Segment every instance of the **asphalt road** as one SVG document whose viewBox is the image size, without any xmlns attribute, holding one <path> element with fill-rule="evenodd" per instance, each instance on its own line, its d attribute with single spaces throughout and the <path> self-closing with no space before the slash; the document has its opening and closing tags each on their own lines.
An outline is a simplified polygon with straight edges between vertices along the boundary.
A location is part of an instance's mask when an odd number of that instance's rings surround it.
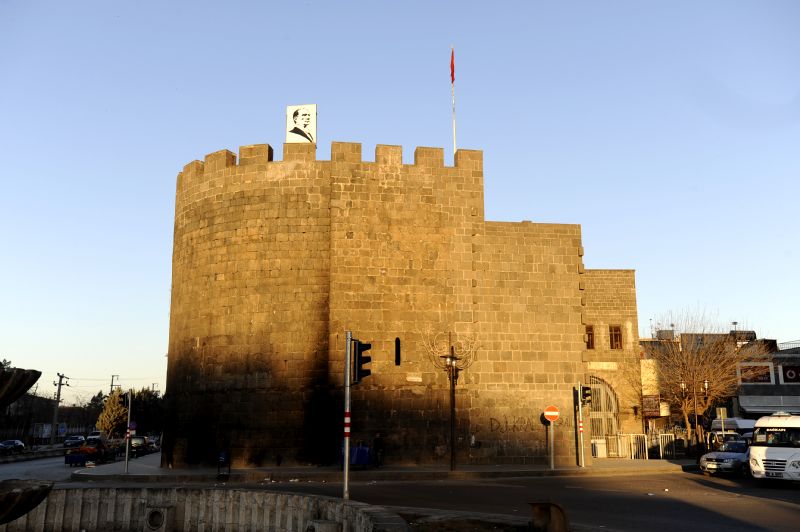
<svg viewBox="0 0 800 532">
<path fill-rule="evenodd" d="M 351 499 L 384 506 L 418 507 L 530 517 L 529 501 L 549 501 L 561 504 L 572 523 L 585 528 L 613 531 L 656 531 L 673 532 L 677 530 L 772 531 L 797 531 L 800 527 L 800 487 L 793 484 L 769 484 L 763 487 L 754 481 L 712 477 L 689 473 L 669 473 L 665 474 L 607 477 L 536 477 L 457 481 L 392 482 L 354 483 L 350 488 Z M 341 497 L 341 484 L 283 483 L 278 486 L 272 483 L 272 489 L 309 492 Z"/>
<path fill-rule="evenodd" d="M 695 473 L 664 473 L 647 475 L 534 477 L 456 481 L 377 481 L 352 483 L 350 489 L 351 499 L 382 506 L 428 508 L 449 511 L 503 514 L 517 519 L 530 517 L 529 501 L 550 501 L 562 504 L 575 528 L 614 531 L 662 531 L 666 532 L 702 530 L 747 531 L 797 531 L 800 527 L 800 485 L 780 482 L 759 483 L 753 480 L 711 477 Z M 74 469 L 64 466 L 63 457 L 0 465 L 0 478 L 31 478 L 56 481 L 59 486 L 76 485 L 68 480 Z M 264 489 L 311 493 L 340 497 L 342 493 L 341 483 L 297 482 L 257 484 Z M 119 486 L 124 483 L 115 481 L 106 484 Z M 98 487 L 105 483 L 97 482 L 93 486 Z"/>
<path fill-rule="evenodd" d="M 25 479 L 50 480 L 60 482 L 67 481 L 74 470 L 75 469 L 64 465 L 64 456 L 42 458 L 32 460 L 6 463 L 0 464 L 0 479 L 8 479 L 12 478 Z"/>
</svg>

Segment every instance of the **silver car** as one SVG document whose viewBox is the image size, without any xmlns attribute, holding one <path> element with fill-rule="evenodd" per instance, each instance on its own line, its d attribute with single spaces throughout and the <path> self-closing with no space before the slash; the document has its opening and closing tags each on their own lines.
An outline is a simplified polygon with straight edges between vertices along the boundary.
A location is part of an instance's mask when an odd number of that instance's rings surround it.
<svg viewBox="0 0 800 532">
<path fill-rule="evenodd" d="M 725 442 L 719 450 L 703 455 L 700 460 L 700 467 L 703 472 L 708 473 L 718 473 L 747 474 L 749 471 L 749 446 L 745 440 L 730 440 Z"/>
<path fill-rule="evenodd" d="M 23 442 L 15 439 L 16 440 L 7 440 L 0 442 L 0 454 L 5 454 L 20 453 L 25 451 L 25 446 Z"/>
</svg>

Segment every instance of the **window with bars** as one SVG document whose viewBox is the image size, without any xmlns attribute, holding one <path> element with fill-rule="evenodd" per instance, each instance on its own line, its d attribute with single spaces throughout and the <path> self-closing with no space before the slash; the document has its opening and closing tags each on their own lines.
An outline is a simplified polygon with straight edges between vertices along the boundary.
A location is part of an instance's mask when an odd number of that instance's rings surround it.
<svg viewBox="0 0 800 532">
<path fill-rule="evenodd" d="M 622 331 L 621 326 L 617 325 L 610 325 L 609 328 L 609 337 L 610 349 L 614 350 L 618 350 L 622 349 Z"/>
<path fill-rule="evenodd" d="M 587 325 L 585 331 L 586 349 L 589 350 L 595 349 L 594 327 L 591 325 Z"/>
</svg>

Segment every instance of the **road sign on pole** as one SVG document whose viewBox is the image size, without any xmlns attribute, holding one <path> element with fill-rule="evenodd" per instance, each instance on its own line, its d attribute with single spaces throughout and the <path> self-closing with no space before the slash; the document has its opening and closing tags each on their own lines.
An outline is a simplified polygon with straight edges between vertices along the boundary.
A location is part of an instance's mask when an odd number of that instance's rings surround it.
<svg viewBox="0 0 800 532">
<path fill-rule="evenodd" d="M 554 422 L 559 419 L 559 408 L 553 405 L 549 405 L 544 410 L 543 414 L 545 418 L 549 423 L 549 428 L 548 432 L 549 440 L 550 462 L 550 469 L 554 471 Z"/>
</svg>

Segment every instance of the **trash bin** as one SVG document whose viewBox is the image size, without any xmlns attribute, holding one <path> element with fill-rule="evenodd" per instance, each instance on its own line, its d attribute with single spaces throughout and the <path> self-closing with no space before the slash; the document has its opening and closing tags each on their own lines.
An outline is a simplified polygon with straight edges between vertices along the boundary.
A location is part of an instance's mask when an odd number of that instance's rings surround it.
<svg viewBox="0 0 800 532">
<path fill-rule="evenodd" d="M 220 451 L 218 454 L 218 467 L 217 478 L 218 480 L 227 481 L 230 475 L 230 456 L 229 452 L 225 451 Z"/>
</svg>

